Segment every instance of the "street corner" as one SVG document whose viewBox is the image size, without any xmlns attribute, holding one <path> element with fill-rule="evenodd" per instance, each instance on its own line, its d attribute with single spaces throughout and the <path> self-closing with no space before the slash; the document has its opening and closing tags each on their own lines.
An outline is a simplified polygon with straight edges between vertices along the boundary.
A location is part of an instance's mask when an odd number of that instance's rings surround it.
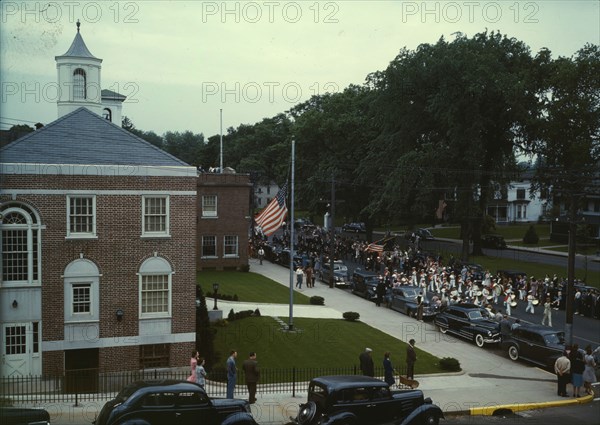
<svg viewBox="0 0 600 425">
<path fill-rule="evenodd" d="M 472 416 L 496 416 L 502 414 L 506 414 L 534 410 L 566 406 L 571 406 L 589 403 L 594 400 L 594 395 L 587 395 L 579 398 L 564 399 L 552 401 L 531 403 L 522 403 L 476 407 L 469 409 L 468 413 Z"/>
</svg>

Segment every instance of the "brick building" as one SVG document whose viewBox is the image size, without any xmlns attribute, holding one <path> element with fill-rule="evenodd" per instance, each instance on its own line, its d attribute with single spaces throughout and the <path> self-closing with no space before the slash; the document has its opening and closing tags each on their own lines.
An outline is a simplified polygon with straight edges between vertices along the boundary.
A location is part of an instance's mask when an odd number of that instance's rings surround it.
<svg viewBox="0 0 600 425">
<path fill-rule="evenodd" d="M 250 202 L 252 194 L 252 184 L 248 174 L 229 174 L 201 173 L 198 178 L 197 192 L 198 209 L 197 266 L 198 270 L 214 270 L 239 269 L 248 264 L 248 233 L 251 221 Z"/>
<path fill-rule="evenodd" d="M 2 361 L 1 376 L 25 376 L 85 369 L 107 372 L 148 367 L 186 365 L 195 340 L 195 304 L 197 176 L 196 169 L 110 122 L 100 99 L 87 97 L 89 83 L 99 84 L 101 60 L 92 57 L 83 43 L 79 30 L 68 53 L 57 58 L 59 80 L 72 78 L 72 92 L 58 101 L 59 119 L 0 149 L 0 233 L 1 237 L 0 334 Z M 113 104 L 112 119 L 121 114 Z"/>
</svg>

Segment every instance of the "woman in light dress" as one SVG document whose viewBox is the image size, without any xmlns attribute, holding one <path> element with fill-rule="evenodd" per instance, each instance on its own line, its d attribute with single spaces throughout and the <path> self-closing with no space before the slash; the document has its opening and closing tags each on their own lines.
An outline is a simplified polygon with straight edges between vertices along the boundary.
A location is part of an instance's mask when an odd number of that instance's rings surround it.
<svg viewBox="0 0 600 425">
<path fill-rule="evenodd" d="M 592 350 L 590 344 L 586 348 L 586 354 L 584 358 L 585 368 L 583 372 L 584 388 L 587 390 L 588 394 L 594 394 L 591 385 L 596 382 L 595 370 L 596 364 L 594 358 L 592 354 Z"/>
</svg>

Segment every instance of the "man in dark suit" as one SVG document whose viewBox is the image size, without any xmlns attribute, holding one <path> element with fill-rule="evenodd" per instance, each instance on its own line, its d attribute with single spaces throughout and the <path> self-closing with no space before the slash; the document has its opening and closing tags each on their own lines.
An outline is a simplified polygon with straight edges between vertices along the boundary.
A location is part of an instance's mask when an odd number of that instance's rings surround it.
<svg viewBox="0 0 600 425">
<path fill-rule="evenodd" d="M 414 349 L 415 341 L 414 339 L 410 339 L 408 347 L 407 345 L 407 356 L 406 360 L 407 366 L 407 379 L 415 380 L 414 379 L 414 365 L 417 359 L 416 353 Z"/>
<path fill-rule="evenodd" d="M 249 395 L 249 403 L 252 404 L 256 402 L 256 397 L 257 385 L 259 378 L 260 373 L 257 360 L 256 359 L 256 352 L 251 352 L 248 359 L 244 360 L 242 367 L 244 371 L 245 375 L 246 384 L 248 389 Z"/>
<path fill-rule="evenodd" d="M 372 357 L 372 348 L 366 348 L 364 352 L 359 355 L 360 367 L 363 375 L 374 377 L 374 363 Z"/>
</svg>

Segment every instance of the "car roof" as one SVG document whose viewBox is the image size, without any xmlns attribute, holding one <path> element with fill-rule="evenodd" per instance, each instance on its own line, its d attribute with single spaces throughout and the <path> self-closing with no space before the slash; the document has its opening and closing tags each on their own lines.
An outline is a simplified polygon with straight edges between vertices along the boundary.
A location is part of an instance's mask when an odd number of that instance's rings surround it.
<svg viewBox="0 0 600 425">
<path fill-rule="evenodd" d="M 560 333 L 564 331 L 562 331 L 550 328 L 547 327 L 542 325 L 525 323 L 521 323 L 521 326 L 519 326 L 520 331 L 521 330 L 527 330 L 532 331 L 543 335 Z"/>
<path fill-rule="evenodd" d="M 378 276 L 378 274 L 368 271 L 360 269 L 355 269 L 354 272 L 354 274 L 359 274 L 365 276 Z"/>
<path fill-rule="evenodd" d="M 335 375 L 333 376 L 323 376 L 311 379 L 311 382 L 318 383 L 328 388 L 328 391 L 335 390 L 368 386 L 373 386 L 388 387 L 388 385 L 383 381 L 372 377 L 360 375 Z"/>
<path fill-rule="evenodd" d="M 146 380 L 136 381 L 126 386 L 130 391 L 132 393 L 141 389 L 156 390 L 156 389 L 177 391 L 186 390 L 197 389 L 199 385 L 183 380 L 166 379 L 162 380 Z"/>
<path fill-rule="evenodd" d="M 455 304 L 448 306 L 448 309 L 468 310 L 472 310 L 474 309 L 479 310 L 483 309 L 483 307 L 470 303 L 461 303 L 459 304 Z"/>
</svg>

